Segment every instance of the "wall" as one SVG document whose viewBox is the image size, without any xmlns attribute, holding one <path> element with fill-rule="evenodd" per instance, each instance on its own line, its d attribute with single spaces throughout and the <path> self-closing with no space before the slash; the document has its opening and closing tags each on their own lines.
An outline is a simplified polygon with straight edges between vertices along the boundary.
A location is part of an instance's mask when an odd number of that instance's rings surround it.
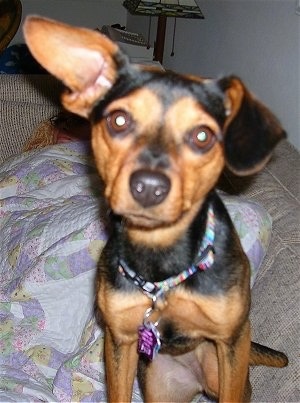
<svg viewBox="0 0 300 403">
<path fill-rule="evenodd" d="M 282 122 L 288 133 L 289 140 L 300 150 L 300 18 L 295 12 L 297 0 L 197 0 L 206 20 L 177 20 L 174 57 L 170 57 L 173 31 L 173 19 L 168 19 L 164 63 L 164 67 L 181 72 L 208 76 L 212 77 L 232 73 L 239 75 L 254 93 L 272 109 Z M 147 38 L 149 18 L 126 16 L 126 11 L 122 6 L 123 0 L 22 0 L 23 10 L 23 18 L 29 14 L 39 14 L 77 25 L 95 28 L 107 24 L 119 23 L 125 26 L 127 21 L 127 29 L 143 33 Z M 21 27 L 11 43 L 23 42 Z M 155 18 L 152 18 L 152 43 L 155 36 Z"/>
<path fill-rule="evenodd" d="M 173 31 L 173 19 L 168 19 L 164 63 L 166 68 L 185 73 L 190 73 L 212 77 L 234 73 L 240 76 L 254 93 L 274 111 L 281 121 L 288 133 L 289 140 L 300 150 L 300 17 L 295 13 L 296 7 L 296 0 L 197 0 L 206 20 L 189 20 L 177 19 L 174 57 L 170 57 Z M 135 30 L 147 36 L 147 31 L 149 19 L 145 17 L 135 17 L 128 15 L 127 24 L 128 29 Z M 152 38 L 155 33 L 155 28 L 153 23 Z"/>
<path fill-rule="evenodd" d="M 28 14 L 37 14 L 72 24 L 87 27 L 93 29 L 97 27 L 101 28 L 101 26 L 105 24 L 109 25 L 117 23 L 124 25 L 126 24 L 126 11 L 122 5 L 122 0 L 21 0 L 23 8 L 22 17 L 22 21 Z M 10 44 L 24 42 L 22 31 L 22 23 L 16 35 Z"/>
</svg>

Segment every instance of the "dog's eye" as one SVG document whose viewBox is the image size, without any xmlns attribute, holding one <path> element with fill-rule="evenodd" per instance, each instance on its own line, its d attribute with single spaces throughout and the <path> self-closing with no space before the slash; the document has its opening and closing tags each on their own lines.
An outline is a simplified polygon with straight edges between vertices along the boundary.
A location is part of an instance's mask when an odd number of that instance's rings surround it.
<svg viewBox="0 0 300 403">
<path fill-rule="evenodd" d="M 129 114 L 125 111 L 121 110 L 117 110 L 110 113 L 106 116 L 106 120 L 107 126 L 109 131 L 112 136 L 125 135 L 128 133 L 132 126 L 132 120 L 130 114 Z"/>
<path fill-rule="evenodd" d="M 187 139 L 187 141 L 191 148 L 197 151 L 204 152 L 208 151 L 215 143 L 217 139 L 215 134 L 211 129 L 206 126 L 199 126 L 195 128 L 188 134 Z"/>
</svg>

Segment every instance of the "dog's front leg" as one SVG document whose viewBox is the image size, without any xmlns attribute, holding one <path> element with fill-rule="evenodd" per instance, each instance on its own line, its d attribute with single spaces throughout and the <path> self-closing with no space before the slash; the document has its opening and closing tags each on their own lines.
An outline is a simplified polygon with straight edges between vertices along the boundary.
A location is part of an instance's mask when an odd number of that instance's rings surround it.
<svg viewBox="0 0 300 403">
<path fill-rule="evenodd" d="M 250 328 L 248 320 L 240 331 L 240 332 L 233 344 L 229 344 L 225 342 L 217 342 L 217 350 L 219 365 L 219 403 L 232 402 L 246 402 L 251 400 L 248 391 L 248 382 L 249 360 L 251 342 L 250 337 Z"/>
<path fill-rule="evenodd" d="M 133 342 L 129 344 L 119 343 L 114 338 L 109 328 L 106 328 L 104 340 L 106 374 L 107 388 L 108 402 L 131 402 L 133 384 L 136 373 L 138 359 L 137 348 L 137 343 Z"/>
</svg>

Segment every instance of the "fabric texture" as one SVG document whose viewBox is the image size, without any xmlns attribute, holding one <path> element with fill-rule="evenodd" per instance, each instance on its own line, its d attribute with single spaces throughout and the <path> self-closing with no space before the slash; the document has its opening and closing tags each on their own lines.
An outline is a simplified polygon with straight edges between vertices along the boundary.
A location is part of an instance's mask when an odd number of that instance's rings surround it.
<svg viewBox="0 0 300 403">
<path fill-rule="evenodd" d="M 22 152 L 24 145 L 41 122 L 54 116 L 62 109 L 59 100 L 59 95 L 61 88 L 61 84 L 51 76 L 43 75 L 32 75 L 4 74 L 0 76 L 1 83 L 0 91 L 0 163 L 11 156 Z"/>
</svg>

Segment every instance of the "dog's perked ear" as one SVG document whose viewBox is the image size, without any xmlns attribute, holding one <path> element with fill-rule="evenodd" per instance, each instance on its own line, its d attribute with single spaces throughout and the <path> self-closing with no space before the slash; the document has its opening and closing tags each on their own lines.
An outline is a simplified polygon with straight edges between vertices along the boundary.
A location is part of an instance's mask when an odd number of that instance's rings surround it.
<svg viewBox="0 0 300 403">
<path fill-rule="evenodd" d="M 268 161 L 275 146 L 286 134 L 279 122 L 269 109 L 255 98 L 247 89 L 240 79 L 232 76 L 221 79 L 218 82 L 219 87 L 225 94 L 225 106 L 227 117 L 224 127 L 224 148 L 226 161 L 230 170 L 239 175 L 248 175 L 256 172 L 263 168 Z"/>
<path fill-rule="evenodd" d="M 23 28 L 26 42 L 31 52 L 36 59 L 43 67 L 60 80 L 68 87 L 69 91 L 64 93 L 62 99 L 63 105 L 70 111 L 84 117 L 88 117 L 92 109 L 95 102 L 100 99 L 106 94 L 116 81 L 118 73 L 117 57 L 120 51 L 117 45 L 108 38 L 98 32 L 83 28 L 73 27 L 66 24 L 36 16 L 31 16 L 26 18 Z"/>
</svg>

